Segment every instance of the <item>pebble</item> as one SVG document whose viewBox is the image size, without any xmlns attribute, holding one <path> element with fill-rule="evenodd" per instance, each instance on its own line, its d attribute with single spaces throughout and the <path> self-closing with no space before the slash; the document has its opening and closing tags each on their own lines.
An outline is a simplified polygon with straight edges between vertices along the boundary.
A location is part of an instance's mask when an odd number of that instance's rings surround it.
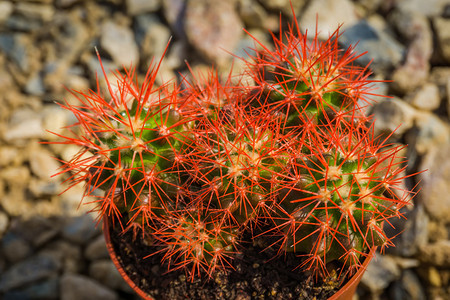
<svg viewBox="0 0 450 300">
<path fill-rule="evenodd" d="M 441 147 L 445 147 L 446 144 L 450 142 L 450 128 L 449 124 L 443 121 L 437 116 L 433 114 L 426 112 L 421 112 L 416 114 L 415 122 L 418 129 L 416 136 L 415 143 L 415 147 L 416 151 L 420 154 L 424 154 L 431 151 L 436 150 Z"/>
<path fill-rule="evenodd" d="M 40 252 L 54 257 L 58 257 L 61 261 L 62 267 L 63 272 L 76 273 L 81 273 L 86 268 L 86 264 L 83 258 L 82 253 L 80 247 L 71 242 L 60 239 L 51 242 L 47 243 L 44 247 Z"/>
<path fill-rule="evenodd" d="M 396 247 L 390 247 L 386 249 L 386 253 L 387 253 L 403 257 L 414 257 L 418 253 L 420 248 L 424 246 L 428 243 L 429 237 L 428 227 L 429 221 L 429 217 L 426 213 L 423 204 L 418 204 L 413 207 L 415 208 L 408 207 L 402 210 L 406 219 L 400 218 L 394 218 L 389 221 L 391 225 L 385 224 L 384 229 L 387 235 L 393 237 L 393 242 Z"/>
<path fill-rule="evenodd" d="M 84 254 L 87 259 L 91 261 L 97 260 L 98 259 L 102 259 L 109 258 L 109 253 L 106 246 L 105 241 L 104 235 L 100 235 L 88 244 L 85 250 Z"/>
<path fill-rule="evenodd" d="M 21 288 L 8 291 L 3 295 L 3 300 L 15 300 L 22 299 L 31 300 L 54 299 L 59 299 L 59 280 L 55 273 L 55 275 L 43 281 L 37 283 L 31 284 L 25 288 Z"/>
<path fill-rule="evenodd" d="M 412 105 L 418 109 L 427 111 L 431 111 L 439 108 L 441 100 L 440 98 L 439 89 L 437 85 L 433 83 L 426 83 L 412 94 L 405 98 L 406 102 Z"/>
<path fill-rule="evenodd" d="M 400 277 L 401 271 L 397 265 L 395 259 L 389 256 L 385 255 L 380 255 L 378 252 L 367 268 L 361 280 L 361 284 L 370 290 L 375 292 L 381 290 L 385 289 L 392 281 L 396 280 Z"/>
<path fill-rule="evenodd" d="M 162 56 L 169 42 L 171 33 L 169 29 L 161 23 L 161 21 L 155 15 L 151 14 L 144 14 L 136 17 L 135 29 L 135 33 L 140 49 L 141 57 L 147 60 L 148 64 L 150 64 L 151 60 L 158 59 Z"/>
<path fill-rule="evenodd" d="M 138 48 L 134 39 L 133 32 L 127 27 L 117 24 L 112 21 L 106 21 L 102 24 L 101 31 L 101 38 L 100 40 L 102 48 L 105 49 L 112 58 L 115 63 L 120 67 L 125 66 L 129 68 L 130 64 L 137 65 L 139 62 L 139 53 Z"/>
<path fill-rule="evenodd" d="M 25 140 L 28 140 L 34 138 L 42 138 L 45 133 L 42 123 L 41 117 L 35 112 L 31 110 L 25 109 L 20 109 L 12 112 L 9 124 L 8 125 L 8 130 L 3 133 L 3 139 L 7 142 L 13 144 L 23 144 Z"/>
<path fill-rule="evenodd" d="M 22 237 L 28 242 L 35 248 L 40 247 L 47 243 L 57 236 L 60 232 L 61 221 L 57 219 L 47 218 L 41 216 L 35 216 L 20 222 L 16 220 L 12 223 L 11 228 L 12 232 L 18 234 Z"/>
<path fill-rule="evenodd" d="M 0 23 L 2 23 L 6 21 L 9 17 L 13 11 L 13 5 L 11 2 L 7 1 L 0 1 Z"/>
<path fill-rule="evenodd" d="M 420 195 L 427 213 L 433 218 L 439 220 L 444 223 L 450 223 L 450 186 L 448 183 L 450 179 L 450 160 L 448 160 L 448 155 L 450 152 L 450 143 L 445 144 L 439 144 L 439 147 L 426 155 L 420 167 L 420 170 L 428 170 L 420 175 L 422 189 Z"/>
<path fill-rule="evenodd" d="M 402 13 L 397 13 L 392 16 L 392 20 L 396 27 L 409 42 L 409 46 L 407 50 L 405 61 L 402 65 L 395 70 L 392 76 L 394 82 L 394 86 L 402 93 L 413 90 L 423 84 L 428 76 L 430 65 L 429 61 L 433 51 L 433 43 L 432 32 L 427 18 L 422 15 Z"/>
<path fill-rule="evenodd" d="M 24 166 L 18 166 L 16 167 L 12 166 L 0 170 L 0 178 L 4 180 L 11 190 L 15 187 L 25 187 L 27 184 L 30 178 L 30 169 Z"/>
<path fill-rule="evenodd" d="M 261 3 L 263 7 L 265 7 L 267 11 L 278 13 L 274 16 L 278 22 L 280 13 L 284 17 L 288 19 L 292 19 L 293 15 L 291 7 L 292 6 L 297 16 L 299 16 L 300 9 L 305 7 L 308 1 L 306 0 L 290 1 L 292 0 L 257 0 L 257 2 Z M 269 27 L 271 26 L 272 20 L 269 19 L 267 20 L 269 23 Z"/>
<path fill-rule="evenodd" d="M 89 214 L 70 218 L 69 217 L 66 221 L 62 229 L 62 234 L 65 239 L 71 242 L 79 244 L 83 244 L 85 243 L 95 236 L 100 233 L 100 226 L 98 227 L 92 226 L 93 222 L 95 224 L 93 219 L 93 215 Z"/>
<path fill-rule="evenodd" d="M 0 276 L 0 293 L 24 286 L 50 277 L 60 270 L 61 266 L 61 262 L 56 259 L 52 256 L 38 254 L 16 264 L 2 274 Z"/>
<path fill-rule="evenodd" d="M 5 167 L 9 165 L 13 165 L 16 166 L 20 165 L 20 162 L 21 164 L 23 159 L 22 159 L 18 149 L 14 147 L 10 146 L 0 146 L 0 157 L 2 158 L 0 161 L 0 167 Z"/>
<path fill-rule="evenodd" d="M 62 276 L 60 285 L 61 291 L 61 300 L 81 300 L 79 299 L 88 300 L 114 300 L 118 299 L 118 295 L 110 289 L 102 285 L 88 277 L 81 275 L 67 273 Z"/>
<path fill-rule="evenodd" d="M 346 47 L 355 46 L 355 51 L 359 54 L 366 52 L 368 53 L 357 60 L 361 65 L 367 65 L 372 61 L 370 68 L 378 73 L 388 70 L 398 65 L 402 61 L 405 51 L 404 47 L 389 34 L 374 27 L 367 20 L 362 20 L 357 23 L 345 29 L 345 30 L 339 40 Z"/>
<path fill-rule="evenodd" d="M 209 0 L 192 0 L 187 3 L 185 19 L 185 28 L 187 37 L 190 43 L 201 53 L 213 62 L 217 63 L 220 66 L 230 60 L 230 55 L 225 51 L 233 51 L 238 44 L 243 34 L 243 25 L 232 3 L 228 1 L 222 1 L 216 2 L 212 6 Z"/>
<path fill-rule="evenodd" d="M 375 122 L 374 124 L 375 134 L 376 135 L 383 133 L 390 133 L 394 131 L 396 135 L 401 135 L 411 128 L 412 128 L 414 119 L 416 114 L 416 110 L 405 102 L 398 98 L 393 98 L 380 101 L 373 106 L 372 112 L 374 116 Z"/>
<path fill-rule="evenodd" d="M 126 0 L 127 10 L 128 14 L 133 16 L 135 15 L 139 15 L 144 13 L 156 11 L 160 8 L 161 4 L 160 1 L 162 0 Z"/>
<path fill-rule="evenodd" d="M 349 27 L 357 23 L 359 19 L 358 18 L 355 7 L 352 1 L 348 0 L 319 0 L 315 1 L 310 1 L 304 12 L 300 17 L 300 26 L 303 31 L 308 31 L 310 36 L 313 36 L 317 29 L 319 33 L 318 34 L 321 39 L 326 39 L 337 29 L 339 25 L 342 25 L 340 31 L 345 30 Z"/>
<path fill-rule="evenodd" d="M 435 28 L 437 35 L 437 39 L 438 47 L 444 59 L 447 63 L 450 63 L 450 19 L 438 18 L 433 19 L 433 24 Z"/>
<path fill-rule="evenodd" d="M 444 268 L 450 268 L 450 240 L 440 240 L 435 243 L 426 245 L 420 249 L 420 255 L 419 257 L 420 261 L 437 267 Z"/>
<path fill-rule="evenodd" d="M 97 260 L 90 264 L 89 271 L 89 276 L 106 286 L 112 289 L 121 290 L 129 293 L 133 292 L 129 286 L 121 276 L 117 269 L 113 263 L 110 259 L 101 259 Z"/>
<path fill-rule="evenodd" d="M 0 241 L 6 232 L 8 228 L 9 224 L 9 218 L 7 214 L 0 210 Z M 1 191 L 0 194 L 1 196 Z"/>
<path fill-rule="evenodd" d="M 45 105 L 41 112 L 42 122 L 42 126 L 46 129 L 47 133 L 45 135 L 45 140 L 56 140 L 60 138 L 55 135 L 51 133 L 60 134 L 67 133 L 64 127 L 75 123 L 75 118 L 73 114 L 67 110 L 64 109 L 58 105 L 53 104 L 51 105 Z"/>
<path fill-rule="evenodd" d="M 43 80 L 43 79 L 40 73 L 35 73 L 29 78 L 25 86 L 25 92 L 28 94 L 36 96 L 41 96 L 45 94 L 46 90 Z"/>
<path fill-rule="evenodd" d="M 17 2 L 14 8 L 15 12 L 20 15 L 30 20 L 36 19 L 43 23 L 48 22 L 53 18 L 55 12 L 53 6 L 29 2 L 22 2 Z"/>
<path fill-rule="evenodd" d="M 239 4 L 239 13 L 241 18 L 245 25 L 245 28 L 267 28 L 268 20 L 269 17 L 266 11 L 257 1 L 253 0 L 241 0 Z"/>
<path fill-rule="evenodd" d="M 10 263 L 15 263 L 20 261 L 24 259 L 29 256 L 32 252 L 32 248 L 30 243 L 23 238 L 18 235 L 11 232 L 8 232 L 2 239 L 0 242 L 0 246 L 1 252 L 6 260 Z"/>
<path fill-rule="evenodd" d="M 389 290 L 389 294 L 390 298 L 388 299 L 397 300 L 401 300 L 405 299 L 412 300 L 426 300 L 427 298 L 425 294 L 424 289 L 418 277 L 413 271 L 409 270 L 404 270 L 400 279 L 400 280 L 394 282 Z"/>
<path fill-rule="evenodd" d="M 448 0 L 429 0 L 425 1 L 419 0 L 402 0 L 400 1 L 396 1 L 396 5 L 399 10 L 405 13 L 412 14 L 419 14 L 423 15 L 427 17 L 441 15 L 443 12 L 445 7 L 448 6 Z"/>
<path fill-rule="evenodd" d="M 186 9 L 187 1 L 183 0 L 162 0 L 163 12 L 164 16 L 170 27 L 174 33 L 176 37 L 184 40 L 186 37 L 185 29 L 183 24 L 185 20 L 185 13 Z"/>
<path fill-rule="evenodd" d="M 79 2 L 81 2 L 81 0 L 55 0 L 57 8 L 58 7 L 65 8 L 75 4 Z"/>
<path fill-rule="evenodd" d="M 243 49 L 256 46 L 241 30 L 244 26 L 260 40 L 271 39 L 266 30 L 278 30 L 280 12 L 285 19 L 292 19 L 290 4 L 294 7 L 300 26 L 310 29 L 310 38 L 316 27 L 316 12 L 319 12 L 319 26 L 323 39 L 342 21 L 345 30 L 340 41 L 344 47 L 359 41 L 356 52 L 370 51 L 355 64 L 363 64 L 373 59 L 371 67 L 376 79 L 387 79 L 395 82 L 375 82 L 373 87 L 382 86 L 375 93 L 385 93 L 396 97 L 390 100 L 374 96 L 381 106 L 374 108 L 380 121 L 378 130 L 389 131 L 403 123 L 391 141 L 408 143 L 409 171 L 430 169 L 408 184 L 420 181 L 421 193 L 405 211 L 406 219 L 392 219 L 395 247 L 386 248 L 387 256 L 373 261 L 369 275 L 375 274 L 374 280 L 360 286 L 360 299 L 422 299 L 425 294 L 431 299 L 450 299 L 449 233 L 450 215 L 448 154 L 450 150 L 450 81 L 448 27 L 450 7 L 447 0 L 357 0 L 298 0 L 242 0 L 222 1 L 196 0 L 115 0 L 93 1 L 69 0 L 42 0 L 0 1 L 0 103 L 0 236 L 0 299 L 137 299 L 120 278 L 111 261 L 94 215 L 85 215 L 94 205 L 79 205 L 83 192 L 82 184 L 62 195 L 57 194 L 67 186 L 62 177 L 49 179 L 51 162 L 43 156 L 54 156 L 67 160 L 79 148 L 62 145 L 36 145 L 40 141 L 54 141 L 57 137 L 47 133 L 44 129 L 67 134 L 62 128 L 76 121 L 71 113 L 65 113 L 54 101 L 75 104 L 77 100 L 65 89 L 84 90 L 98 88 L 95 75 L 99 74 L 99 89 L 105 88 L 95 48 L 101 52 L 106 72 L 134 63 L 141 74 L 153 57 L 158 58 L 164 50 L 170 37 L 173 37 L 161 69 L 161 77 L 174 77 L 186 73 L 185 58 L 194 68 L 212 61 L 228 66 L 229 51 L 245 57 Z"/>
<path fill-rule="evenodd" d="M 41 179 L 48 181 L 54 175 L 60 171 L 59 168 L 61 167 L 60 163 L 53 158 L 52 153 L 37 144 L 32 144 L 28 152 L 30 156 L 29 157 L 30 168 L 34 175 Z"/>
<path fill-rule="evenodd" d="M 0 33 L 0 48 L 9 58 L 13 62 L 17 65 L 22 72 L 28 73 L 30 70 L 30 52 L 32 48 L 31 42 L 27 35 L 23 34 Z"/>
</svg>

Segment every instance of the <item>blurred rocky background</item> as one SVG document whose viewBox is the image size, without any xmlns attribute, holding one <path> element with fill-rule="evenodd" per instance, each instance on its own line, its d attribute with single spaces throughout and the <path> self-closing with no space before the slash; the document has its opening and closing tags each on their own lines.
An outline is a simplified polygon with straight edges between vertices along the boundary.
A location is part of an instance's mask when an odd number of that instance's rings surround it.
<svg viewBox="0 0 450 300">
<path fill-rule="evenodd" d="M 186 70 L 186 59 L 195 70 L 203 70 L 212 62 L 220 69 L 228 70 L 232 58 L 227 51 L 246 56 L 245 48 L 255 46 L 251 38 L 243 32 L 243 27 L 260 40 L 270 40 L 269 30 L 277 33 L 280 13 L 288 20 L 293 18 L 289 0 L 109 0 L 98 1 L 77 0 L 0 0 L 0 299 L 138 299 L 119 276 L 107 254 L 100 228 L 86 211 L 90 209 L 88 205 L 79 207 L 82 191 L 81 186 L 60 195 L 67 187 L 64 176 L 53 176 L 61 165 L 54 157 L 65 160 L 78 151 L 75 146 L 47 145 L 38 143 L 56 140 L 45 129 L 62 134 L 64 127 L 74 122 L 74 117 L 55 104 L 67 101 L 74 104 L 75 98 L 68 90 L 96 89 L 96 74 L 100 72 L 96 48 L 103 59 L 106 70 L 120 69 L 133 63 L 143 75 L 153 58 L 160 58 L 170 38 L 171 42 L 162 66 L 161 78 L 180 77 Z M 340 39 L 343 46 L 357 43 L 356 52 L 369 52 L 358 62 L 365 64 L 370 61 L 375 79 L 393 81 L 379 84 L 377 92 L 389 94 L 393 99 L 378 98 L 372 110 L 377 119 L 375 129 L 384 135 L 401 126 L 390 139 L 394 142 L 409 144 L 404 153 L 409 160 L 408 173 L 429 170 L 404 185 L 410 188 L 418 183 L 422 191 L 405 212 L 408 218 L 392 224 L 390 234 L 398 234 L 395 248 L 391 248 L 372 262 L 359 287 L 357 299 L 450 299 L 450 0 L 293 0 L 293 6 L 302 29 L 314 32 L 317 18 L 320 36 L 325 38 L 342 23 L 345 31 Z"/>
</svg>

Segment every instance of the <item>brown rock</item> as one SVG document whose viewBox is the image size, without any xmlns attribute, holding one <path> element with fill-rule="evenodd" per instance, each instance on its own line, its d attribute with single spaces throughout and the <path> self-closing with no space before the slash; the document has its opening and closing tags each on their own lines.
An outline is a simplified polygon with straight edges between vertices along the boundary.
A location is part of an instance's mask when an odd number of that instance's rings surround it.
<svg viewBox="0 0 450 300">
<path fill-rule="evenodd" d="M 436 243 L 427 245 L 421 248 L 419 258 L 422 262 L 436 266 L 446 268 L 450 267 L 450 240 L 441 240 Z"/>
<path fill-rule="evenodd" d="M 426 210 L 432 219 L 439 220 L 442 224 L 446 223 L 450 223 L 450 161 L 447 156 L 450 152 L 450 143 L 447 143 L 434 148 L 435 150 L 424 156 L 423 162 L 419 169 L 428 171 L 421 174 L 422 191 L 418 194 L 423 203 Z M 450 243 L 448 246 L 449 264 L 450 267 Z"/>
<path fill-rule="evenodd" d="M 231 56 L 225 51 L 233 51 L 240 40 L 243 33 L 243 25 L 234 7 L 234 1 L 228 1 L 194 0 L 188 2 L 186 9 L 185 24 L 187 38 L 192 45 L 210 60 L 222 66 Z"/>
<path fill-rule="evenodd" d="M 429 62 L 433 49 L 432 32 L 427 18 L 418 14 L 397 13 L 393 15 L 392 20 L 394 21 L 397 28 L 405 38 L 409 40 L 409 47 L 406 56 L 405 63 L 395 70 L 393 77 L 394 85 L 399 91 L 404 93 L 413 90 L 422 84 L 428 76 L 430 67 Z"/>
</svg>

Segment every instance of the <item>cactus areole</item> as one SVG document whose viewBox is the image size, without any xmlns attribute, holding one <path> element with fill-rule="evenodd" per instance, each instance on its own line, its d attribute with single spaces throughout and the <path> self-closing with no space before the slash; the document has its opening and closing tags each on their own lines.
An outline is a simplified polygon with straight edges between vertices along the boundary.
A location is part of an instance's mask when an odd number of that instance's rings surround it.
<svg viewBox="0 0 450 300">
<path fill-rule="evenodd" d="M 358 271 L 373 248 L 378 246 L 382 248 L 393 244 L 381 227 L 393 217 L 403 217 L 399 210 L 408 203 L 413 193 L 402 188 L 406 164 L 398 157 L 402 146 L 389 145 L 385 140 L 374 136 L 371 119 L 366 114 L 375 81 L 369 79 L 369 68 L 357 66 L 354 61 L 359 57 L 351 47 L 343 50 L 338 47 L 339 29 L 324 42 L 301 32 L 296 22 L 278 35 L 272 35 L 273 45 L 265 45 L 255 39 L 255 48 L 244 60 L 246 67 L 242 74 L 223 77 L 213 70 L 202 76 L 191 76 L 179 84 L 172 81 L 156 84 L 160 62 L 152 64 L 142 81 L 138 82 L 134 68 L 106 79 L 106 92 L 73 92 L 79 103 L 62 105 L 78 119 L 69 136 L 61 136 L 63 144 L 73 144 L 81 147 L 81 151 L 65 164 L 61 173 L 70 173 L 68 180 L 72 184 L 85 183 L 85 199 L 95 202 L 100 218 L 109 222 L 117 236 L 129 235 L 154 250 L 138 258 L 143 261 L 158 258 L 160 267 L 165 273 L 182 272 L 188 282 L 217 280 L 217 273 L 238 272 L 234 261 L 242 259 L 247 247 L 255 247 L 279 260 L 294 256 L 300 260 L 289 272 L 309 274 L 311 281 L 324 282 L 332 278 L 339 280 Z"/>
</svg>

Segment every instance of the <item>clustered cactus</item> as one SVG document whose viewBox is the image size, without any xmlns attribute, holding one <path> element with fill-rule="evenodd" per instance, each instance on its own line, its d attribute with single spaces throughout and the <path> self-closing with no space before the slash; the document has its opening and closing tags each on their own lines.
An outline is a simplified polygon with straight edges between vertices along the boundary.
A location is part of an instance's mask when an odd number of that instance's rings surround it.
<svg viewBox="0 0 450 300">
<path fill-rule="evenodd" d="M 100 216 L 116 222 L 123 232 L 131 231 L 140 235 L 161 254 L 169 270 L 184 269 L 191 277 L 212 275 L 217 269 L 231 268 L 232 261 L 244 246 L 242 239 L 244 233 L 250 234 L 251 240 L 265 248 L 275 249 L 278 256 L 293 252 L 306 258 L 299 267 L 311 271 L 319 277 L 328 276 L 328 262 L 339 261 L 349 270 L 357 270 L 371 248 L 393 244 L 381 227 L 392 217 L 402 216 L 399 210 L 408 203 L 411 193 L 401 188 L 405 164 L 399 156 L 400 146 L 388 145 L 384 139 L 374 137 L 371 119 L 365 113 L 374 83 L 369 77 L 370 72 L 354 63 L 358 57 L 351 48 L 342 51 L 338 45 L 339 30 L 326 41 L 310 40 L 295 25 L 273 37 L 274 46 L 265 46 L 255 39 L 256 48 L 245 60 L 246 68 L 242 74 L 223 78 L 215 71 L 178 84 L 172 81 L 156 85 L 160 62 L 152 65 L 142 83 L 138 83 L 133 68 L 117 74 L 115 82 L 107 79 L 107 96 L 99 92 L 74 92 L 80 103 L 62 105 L 78 118 L 73 134 L 60 143 L 80 145 L 83 149 L 72 160 L 65 163 L 62 173 L 70 171 L 72 184 L 86 183 L 85 196 L 95 196 Z"/>
</svg>

